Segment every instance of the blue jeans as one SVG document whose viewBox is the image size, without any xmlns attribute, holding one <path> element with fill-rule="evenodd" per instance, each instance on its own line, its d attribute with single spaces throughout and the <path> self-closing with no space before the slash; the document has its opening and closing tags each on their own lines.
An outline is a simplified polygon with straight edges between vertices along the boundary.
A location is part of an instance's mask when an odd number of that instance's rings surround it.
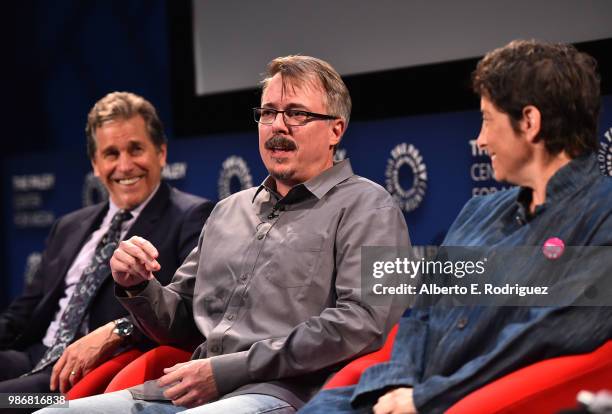
<svg viewBox="0 0 612 414">
<path fill-rule="evenodd" d="M 373 404 L 367 403 L 354 409 L 351 405 L 350 402 L 355 386 L 343 387 L 320 391 L 317 395 L 298 411 L 301 414 L 366 414 L 371 414 Z"/>
<path fill-rule="evenodd" d="M 117 413 L 162 414 L 173 414 L 177 413 L 192 414 L 261 414 L 265 413 L 276 414 L 294 414 L 295 410 L 291 405 L 275 397 L 261 394 L 244 394 L 216 401 L 191 409 L 175 406 L 168 402 L 148 401 L 137 400 L 133 399 L 130 392 L 125 390 L 69 401 L 69 408 L 46 408 L 36 412 L 40 414 Z"/>
</svg>

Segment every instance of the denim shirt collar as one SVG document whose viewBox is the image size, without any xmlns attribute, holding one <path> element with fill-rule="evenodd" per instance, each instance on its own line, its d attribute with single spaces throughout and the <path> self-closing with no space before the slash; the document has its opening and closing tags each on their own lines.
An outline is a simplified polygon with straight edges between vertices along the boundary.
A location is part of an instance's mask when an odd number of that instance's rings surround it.
<svg viewBox="0 0 612 414">
<path fill-rule="evenodd" d="M 518 216 L 526 222 L 539 214 L 546 209 L 546 207 L 557 202 L 568 194 L 573 193 L 588 184 L 600 174 L 596 154 L 591 153 L 576 158 L 572 160 L 557 171 L 551 178 L 547 184 L 546 189 L 546 201 L 542 204 L 537 206 L 533 214 L 529 214 L 529 205 L 531 201 L 533 189 L 522 186 L 516 199 L 517 212 Z"/>
</svg>

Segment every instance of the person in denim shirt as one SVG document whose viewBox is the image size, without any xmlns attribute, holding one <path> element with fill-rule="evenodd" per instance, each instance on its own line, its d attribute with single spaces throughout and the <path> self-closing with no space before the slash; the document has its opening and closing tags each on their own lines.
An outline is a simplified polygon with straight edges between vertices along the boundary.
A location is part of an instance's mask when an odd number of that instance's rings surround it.
<svg viewBox="0 0 612 414">
<path fill-rule="evenodd" d="M 492 250 L 504 246 L 541 246 L 551 238 L 559 238 L 568 246 L 612 246 L 612 179 L 601 174 L 595 154 L 598 148 L 597 127 L 600 104 L 599 79 L 594 59 L 569 45 L 540 43 L 535 41 L 514 41 L 487 54 L 479 63 L 473 75 L 473 89 L 481 96 L 482 128 L 476 143 L 489 154 L 496 179 L 518 185 L 510 190 L 471 199 L 450 228 L 443 244 L 449 246 L 482 246 Z M 415 307 L 407 317 L 402 318 L 390 361 L 373 366 L 365 371 L 356 386 L 337 388 L 321 392 L 303 408 L 302 413 L 366 412 L 383 413 L 442 413 L 466 395 L 502 376 L 540 360 L 558 356 L 592 351 L 612 337 L 612 307 L 549 306 L 545 307 L 471 307 Z M 610 267 L 610 260 L 604 260 L 599 266 Z"/>
</svg>

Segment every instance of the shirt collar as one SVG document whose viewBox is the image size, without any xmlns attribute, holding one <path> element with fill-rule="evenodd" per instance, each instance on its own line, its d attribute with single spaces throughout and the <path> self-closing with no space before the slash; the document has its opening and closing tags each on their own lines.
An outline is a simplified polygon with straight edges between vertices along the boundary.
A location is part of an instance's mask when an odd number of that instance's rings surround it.
<svg viewBox="0 0 612 414">
<path fill-rule="evenodd" d="M 133 219 L 136 219 L 142 211 L 155 195 L 161 186 L 159 182 L 147 199 L 135 208 L 131 210 L 129 210 L 131 214 Z M 119 209 L 119 208 L 109 197 L 109 210 L 108 215 L 112 218 Z"/>
<path fill-rule="evenodd" d="M 260 192 L 264 189 L 279 200 L 287 200 L 287 204 L 303 198 L 305 190 L 319 199 L 325 196 L 332 188 L 354 175 L 349 159 L 346 159 L 339 162 L 335 162 L 333 166 L 325 170 L 320 174 L 305 182 L 297 185 L 292 188 L 284 199 L 277 192 L 274 177 L 268 176 L 258 188 L 252 200 L 253 203 Z"/>
<path fill-rule="evenodd" d="M 597 157 L 596 153 L 590 153 L 576 158 L 572 160 L 557 171 L 550 179 L 546 187 L 546 200 L 544 204 L 537 206 L 534 215 L 536 215 L 548 205 L 555 203 L 566 195 L 575 192 L 589 183 L 600 174 L 598 166 Z M 517 204 L 519 213 L 526 219 L 528 216 L 528 207 L 531 201 L 533 189 L 525 187 L 521 187 L 517 197 Z"/>
</svg>

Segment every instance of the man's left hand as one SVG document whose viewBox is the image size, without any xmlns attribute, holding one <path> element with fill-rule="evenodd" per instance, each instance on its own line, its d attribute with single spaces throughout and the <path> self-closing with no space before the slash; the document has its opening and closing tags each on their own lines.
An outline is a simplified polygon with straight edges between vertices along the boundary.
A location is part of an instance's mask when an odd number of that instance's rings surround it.
<svg viewBox="0 0 612 414">
<path fill-rule="evenodd" d="M 164 393 L 165 397 L 171 399 L 174 405 L 189 408 L 200 406 L 218 397 L 218 392 L 217 387 L 212 370 L 212 366 L 209 359 L 198 359 L 182 363 L 180 363 L 172 367 L 164 369 L 165 375 L 158 379 L 158 385 L 161 387 L 172 385 Z"/>
<path fill-rule="evenodd" d="M 377 403 L 373 408 L 373 414 L 417 414 L 413 399 L 413 388 L 398 388 L 388 392 L 378 399 Z"/>
<path fill-rule="evenodd" d="M 55 364 L 52 371 L 50 382 L 50 390 L 55 391 L 59 389 L 60 392 L 65 393 L 83 377 L 101 363 L 110 357 L 123 341 L 117 334 L 113 333 L 114 323 L 110 322 L 76 341 L 68 346 L 60 358 Z"/>
</svg>

